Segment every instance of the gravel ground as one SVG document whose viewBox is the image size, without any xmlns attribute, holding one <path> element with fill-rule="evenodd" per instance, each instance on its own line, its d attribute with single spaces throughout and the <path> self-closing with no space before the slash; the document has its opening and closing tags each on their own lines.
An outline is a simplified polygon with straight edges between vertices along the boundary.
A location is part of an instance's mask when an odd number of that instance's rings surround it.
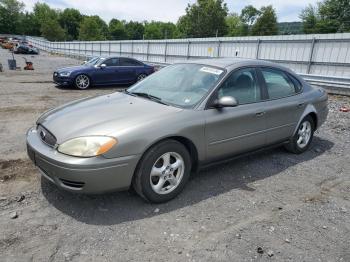
<svg viewBox="0 0 350 262">
<path fill-rule="evenodd" d="M 29 161 L 25 152 L 25 132 L 45 110 L 71 100 L 83 97 L 113 92 L 121 87 L 102 88 L 80 91 L 72 89 L 58 89 L 50 82 L 53 69 L 57 67 L 78 64 L 76 60 L 44 54 L 36 57 L 27 56 L 34 62 L 34 72 L 17 71 L 0 73 L 0 261 L 7 261 L 271 261 L 350 261 L 350 112 L 339 112 L 340 106 L 350 106 L 350 97 L 330 96 L 330 112 L 328 120 L 316 133 L 311 149 L 302 155 L 291 154 L 279 148 L 255 154 L 204 170 L 192 177 L 184 191 L 179 197 L 165 204 L 155 205 L 146 203 L 133 192 L 121 192 L 97 196 L 77 195 L 62 191 L 38 176 L 38 172 Z M 0 62 L 5 66 L 10 55 L 6 50 L 0 50 Z M 17 63 L 24 62 L 17 56 Z"/>
</svg>

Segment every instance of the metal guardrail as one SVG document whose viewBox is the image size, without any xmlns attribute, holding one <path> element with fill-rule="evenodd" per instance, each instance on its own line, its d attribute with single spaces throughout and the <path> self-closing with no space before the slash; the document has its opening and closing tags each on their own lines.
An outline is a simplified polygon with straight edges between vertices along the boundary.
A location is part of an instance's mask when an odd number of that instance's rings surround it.
<svg viewBox="0 0 350 262">
<path fill-rule="evenodd" d="M 301 76 L 309 83 L 314 86 L 318 86 L 324 88 L 328 93 L 335 94 L 350 96 L 350 78 L 343 77 L 323 76 L 319 75 L 315 75 L 299 74 Z"/>
<path fill-rule="evenodd" d="M 299 73 L 310 84 L 324 88 L 330 93 L 345 95 L 350 95 L 350 50 L 350 34 L 313 35 L 278 36 L 270 37 L 221 38 L 156 40 L 100 41 L 49 42 L 44 39 L 30 37 L 26 38 L 40 49 L 58 54 L 82 59 L 93 56 L 130 56 L 142 61 L 156 65 L 160 67 L 179 61 L 215 57 L 242 57 L 266 60 L 284 65 Z M 332 74 L 337 76 L 328 76 Z"/>
</svg>

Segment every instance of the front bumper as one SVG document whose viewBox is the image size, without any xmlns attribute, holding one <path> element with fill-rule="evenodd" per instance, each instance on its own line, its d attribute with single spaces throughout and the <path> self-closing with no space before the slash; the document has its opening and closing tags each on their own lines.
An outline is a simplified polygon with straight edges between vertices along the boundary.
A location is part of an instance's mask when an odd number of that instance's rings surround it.
<svg viewBox="0 0 350 262">
<path fill-rule="evenodd" d="M 56 71 L 53 75 L 53 82 L 58 85 L 63 86 L 69 86 L 73 85 L 74 80 L 69 77 L 63 77 L 59 76 L 59 75 Z"/>
<path fill-rule="evenodd" d="M 124 157 L 109 159 L 102 156 L 89 158 L 72 157 L 60 153 L 55 149 L 45 144 L 40 138 L 34 127 L 27 131 L 27 152 L 29 157 L 38 168 L 44 177 L 61 188 L 73 192 L 77 192 L 94 194 L 112 191 L 116 191 L 128 189 L 131 184 L 133 174 L 140 156 L 134 155 Z"/>
</svg>

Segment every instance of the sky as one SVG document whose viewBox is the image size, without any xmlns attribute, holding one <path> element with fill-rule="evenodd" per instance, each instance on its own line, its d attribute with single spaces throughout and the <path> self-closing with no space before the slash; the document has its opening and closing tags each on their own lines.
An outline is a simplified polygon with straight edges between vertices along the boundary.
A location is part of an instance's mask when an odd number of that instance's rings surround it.
<svg viewBox="0 0 350 262">
<path fill-rule="evenodd" d="M 141 22 L 145 20 L 149 21 L 153 20 L 167 22 L 172 22 L 176 23 L 179 17 L 185 13 L 185 9 L 187 5 L 196 2 L 195 0 L 40 0 L 40 2 L 45 2 L 54 8 L 58 8 L 62 9 L 67 8 L 76 8 L 82 13 L 88 15 L 98 15 L 108 23 L 113 17 L 122 20 L 128 20 L 139 21 Z M 279 22 L 284 22 L 299 21 L 298 15 L 303 8 L 309 4 L 315 4 L 320 0 L 226 0 L 230 12 L 240 13 L 241 9 L 245 6 L 250 4 L 258 8 L 265 5 L 272 5 L 276 10 Z M 34 5 L 39 0 L 21 0 L 26 4 L 26 9 L 30 11 Z"/>
</svg>

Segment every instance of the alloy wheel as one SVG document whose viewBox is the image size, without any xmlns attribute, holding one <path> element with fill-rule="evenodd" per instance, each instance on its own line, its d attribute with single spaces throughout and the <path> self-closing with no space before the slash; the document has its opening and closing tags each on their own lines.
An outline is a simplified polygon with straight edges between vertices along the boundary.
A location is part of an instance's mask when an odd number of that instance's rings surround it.
<svg viewBox="0 0 350 262">
<path fill-rule="evenodd" d="M 174 152 L 167 152 L 158 158 L 154 164 L 151 170 L 150 179 L 150 183 L 152 188 L 155 193 L 160 194 L 167 194 L 171 192 L 177 188 L 181 181 L 183 177 L 185 169 L 185 163 L 182 157 L 178 153 Z"/>
<path fill-rule="evenodd" d="M 304 121 L 300 126 L 298 132 L 298 134 L 297 143 L 300 148 L 304 148 L 309 143 L 311 136 L 312 130 L 311 123 L 308 121 Z"/>
<path fill-rule="evenodd" d="M 90 83 L 90 82 L 89 78 L 85 75 L 78 75 L 76 78 L 75 82 L 77 87 L 80 89 L 85 89 L 89 87 Z"/>
</svg>

